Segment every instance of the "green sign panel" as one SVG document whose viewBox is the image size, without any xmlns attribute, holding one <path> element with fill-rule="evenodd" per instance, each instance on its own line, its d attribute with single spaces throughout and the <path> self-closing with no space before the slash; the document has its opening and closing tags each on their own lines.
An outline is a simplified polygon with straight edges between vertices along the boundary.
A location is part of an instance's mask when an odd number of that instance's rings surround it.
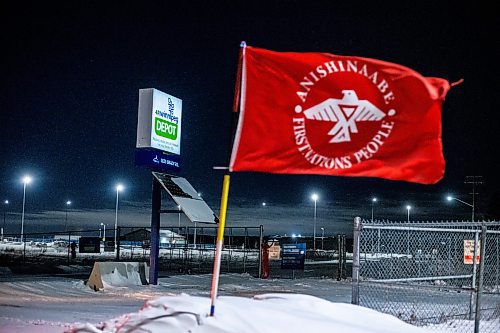
<svg viewBox="0 0 500 333">
<path fill-rule="evenodd" d="M 174 123 L 166 121 L 160 118 L 156 117 L 155 118 L 155 131 L 156 135 L 167 138 L 168 139 L 175 140 L 177 139 L 178 131 L 178 125 Z"/>
</svg>

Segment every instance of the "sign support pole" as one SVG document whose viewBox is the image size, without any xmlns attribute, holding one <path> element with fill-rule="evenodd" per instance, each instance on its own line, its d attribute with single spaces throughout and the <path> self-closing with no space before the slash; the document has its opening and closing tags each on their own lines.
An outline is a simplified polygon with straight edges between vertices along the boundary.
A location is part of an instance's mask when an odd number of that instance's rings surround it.
<svg viewBox="0 0 500 333">
<path fill-rule="evenodd" d="M 217 294 L 219 280 L 222 249 L 224 237 L 224 232 L 226 217 L 228 197 L 229 192 L 230 178 L 230 174 L 225 174 L 223 180 L 223 185 L 221 202 L 220 213 L 220 217 L 217 236 L 216 250 L 216 254 L 214 262 L 213 274 L 211 290 L 211 301 L 210 316 L 214 316 L 215 310 L 215 301 Z"/>
<path fill-rule="evenodd" d="M 152 202 L 151 225 L 150 258 L 150 262 L 149 283 L 153 285 L 157 285 L 158 279 L 158 268 L 159 246 L 160 217 L 161 199 L 161 187 L 157 179 L 153 175 L 152 188 Z"/>
</svg>

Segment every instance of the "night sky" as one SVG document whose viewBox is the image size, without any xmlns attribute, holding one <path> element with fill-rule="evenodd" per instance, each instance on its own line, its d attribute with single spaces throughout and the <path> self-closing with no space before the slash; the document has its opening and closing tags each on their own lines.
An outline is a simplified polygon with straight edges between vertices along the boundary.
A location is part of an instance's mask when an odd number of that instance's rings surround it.
<svg viewBox="0 0 500 333">
<path fill-rule="evenodd" d="M 27 230 L 47 230 L 61 223 L 66 200 L 72 200 L 71 217 L 73 227 L 114 222 L 115 184 L 122 181 L 127 189 L 121 194 L 123 223 L 147 226 L 149 219 L 151 176 L 149 171 L 134 165 L 139 88 L 156 88 L 183 100 L 182 143 L 182 175 L 188 179 L 214 210 L 218 211 L 223 173 L 212 168 L 225 165 L 230 138 L 230 122 L 239 44 L 244 39 L 248 45 L 279 51 L 320 52 L 376 58 L 407 66 L 426 76 L 442 77 L 452 82 L 464 78 L 464 83 L 451 89 L 443 106 L 442 120 L 444 153 L 447 164 L 444 179 L 435 185 L 427 186 L 378 179 L 236 173 L 232 176 L 228 226 L 270 224 L 269 231 L 293 232 L 287 223 L 307 234 L 312 216 L 311 192 L 319 192 L 318 219 L 331 232 L 350 230 L 353 216 L 370 217 L 372 196 L 379 198 L 376 217 L 403 221 L 406 217 L 405 204 L 412 204 L 415 219 L 468 219 L 470 208 L 457 202 L 451 205 L 443 200 L 447 192 L 471 203 L 471 186 L 464 184 L 465 176 L 480 175 L 483 182 L 478 188 L 476 217 L 500 219 L 499 199 L 500 195 L 498 109 L 498 18 L 492 9 L 458 6 L 458 2 L 434 2 L 366 4 L 356 2 L 316 1 L 221 2 L 179 1 L 163 4 L 146 1 L 134 4 L 67 3 L 57 5 L 2 4 L 1 16 L 2 40 L 2 67 L 0 101 L 0 199 L 8 201 L 6 231 L 18 232 L 22 202 L 22 176 L 29 173 L 35 180 L 27 187 Z M 171 224 L 178 218 L 166 216 L 162 223 Z"/>
</svg>

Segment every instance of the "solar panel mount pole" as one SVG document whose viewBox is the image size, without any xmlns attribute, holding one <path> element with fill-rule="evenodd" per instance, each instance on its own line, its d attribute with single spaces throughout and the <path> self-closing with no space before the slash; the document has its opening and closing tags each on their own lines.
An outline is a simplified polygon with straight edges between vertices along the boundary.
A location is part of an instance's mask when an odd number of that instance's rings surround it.
<svg viewBox="0 0 500 333">
<path fill-rule="evenodd" d="M 152 185 L 152 208 L 151 219 L 150 260 L 150 264 L 149 283 L 153 285 L 157 285 L 158 275 L 158 268 L 159 246 L 160 215 L 161 203 L 161 186 L 158 180 L 153 176 Z"/>
</svg>

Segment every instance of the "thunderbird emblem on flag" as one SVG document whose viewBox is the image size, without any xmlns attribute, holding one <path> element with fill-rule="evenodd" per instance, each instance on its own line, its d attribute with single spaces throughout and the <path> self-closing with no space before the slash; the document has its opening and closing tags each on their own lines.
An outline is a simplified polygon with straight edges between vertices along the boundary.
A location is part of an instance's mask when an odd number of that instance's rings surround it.
<svg viewBox="0 0 500 333">
<path fill-rule="evenodd" d="M 252 171 L 291 174 L 316 174 L 359 177 L 374 177 L 428 184 L 436 183 L 443 177 L 445 162 L 442 152 L 441 133 L 441 105 L 450 86 L 447 80 L 436 78 L 427 78 L 404 66 L 373 59 L 320 53 L 281 53 L 246 46 L 242 51 L 240 98 L 240 114 L 230 164 L 230 171 Z"/>
<path fill-rule="evenodd" d="M 330 143 L 351 141 L 350 133 L 357 133 L 356 121 L 379 121 L 386 115 L 374 105 L 366 100 L 358 100 L 356 92 L 352 90 L 344 90 L 342 99 L 335 99 L 331 98 L 304 111 L 304 114 L 307 119 L 336 122 L 335 126 L 327 133 L 333 136 Z"/>
</svg>

